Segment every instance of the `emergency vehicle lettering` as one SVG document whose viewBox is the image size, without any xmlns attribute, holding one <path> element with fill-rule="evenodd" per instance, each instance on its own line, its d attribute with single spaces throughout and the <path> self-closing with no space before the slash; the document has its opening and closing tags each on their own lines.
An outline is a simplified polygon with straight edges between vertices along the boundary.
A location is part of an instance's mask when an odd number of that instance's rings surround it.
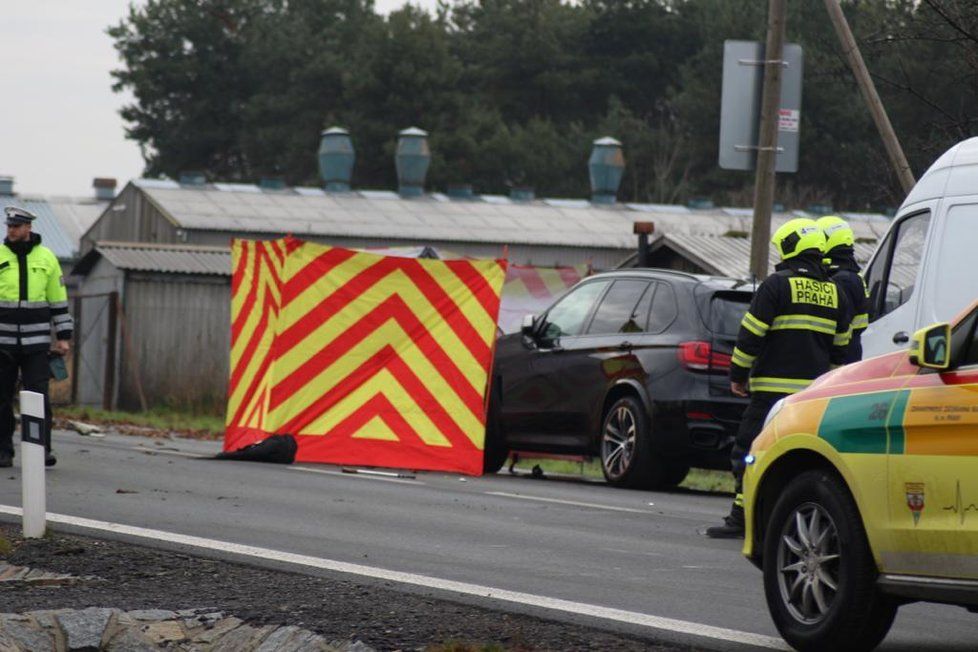
<svg viewBox="0 0 978 652">
<path fill-rule="evenodd" d="M 788 279 L 791 287 L 791 303 L 802 303 L 833 308 L 838 308 L 838 293 L 837 286 L 831 282 L 820 281 L 804 277 L 796 276 Z"/>
</svg>

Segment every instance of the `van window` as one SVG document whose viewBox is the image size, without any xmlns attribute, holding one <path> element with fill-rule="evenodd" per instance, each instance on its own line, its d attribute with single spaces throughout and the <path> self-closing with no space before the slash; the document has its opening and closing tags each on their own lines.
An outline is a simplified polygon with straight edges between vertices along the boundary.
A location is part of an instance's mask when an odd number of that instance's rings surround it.
<svg viewBox="0 0 978 652">
<path fill-rule="evenodd" d="M 931 214 L 925 211 L 902 220 L 897 224 L 880 246 L 879 253 L 865 274 L 867 284 L 870 294 L 871 318 L 874 320 L 894 310 L 908 301 L 912 295 L 923 254 Z"/>
<path fill-rule="evenodd" d="M 606 293 L 597 309 L 587 332 L 591 334 L 606 334 L 639 332 L 645 329 L 645 316 L 638 317 L 636 313 L 637 305 L 649 286 L 649 282 L 643 280 L 623 279 L 615 281 L 610 290 Z"/>
<path fill-rule="evenodd" d="M 938 283 L 934 292 L 934 304 L 937 309 L 937 320 L 948 320 L 972 303 L 978 296 L 978 276 L 975 272 L 974 261 L 975 252 L 978 252 L 978 203 L 953 206 L 948 212 L 940 242 L 941 255 L 937 258 L 936 265 Z"/>
</svg>

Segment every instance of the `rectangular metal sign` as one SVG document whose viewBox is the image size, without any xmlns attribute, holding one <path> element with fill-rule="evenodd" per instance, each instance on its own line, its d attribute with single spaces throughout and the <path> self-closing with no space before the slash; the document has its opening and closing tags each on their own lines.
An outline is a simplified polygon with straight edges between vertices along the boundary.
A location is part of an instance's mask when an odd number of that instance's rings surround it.
<svg viewBox="0 0 978 652">
<path fill-rule="evenodd" d="M 738 170 L 753 170 L 756 162 L 764 68 L 764 44 L 754 41 L 726 40 L 724 46 L 723 78 L 722 87 L 719 162 L 720 168 Z M 778 125 L 778 150 L 776 154 L 776 172 L 796 172 L 798 167 L 803 59 L 802 47 L 796 44 L 785 44 L 783 55 L 784 64 Z"/>
</svg>

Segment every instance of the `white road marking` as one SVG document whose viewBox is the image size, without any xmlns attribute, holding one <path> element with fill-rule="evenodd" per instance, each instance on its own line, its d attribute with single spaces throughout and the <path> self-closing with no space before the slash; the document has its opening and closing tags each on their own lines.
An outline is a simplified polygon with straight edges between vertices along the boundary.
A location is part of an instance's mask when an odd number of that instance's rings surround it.
<svg viewBox="0 0 978 652">
<path fill-rule="evenodd" d="M 492 599 L 499 601 L 548 609 L 684 634 L 778 650 L 791 650 L 781 639 L 759 634 L 723 628 L 687 621 L 514 591 L 398 571 L 205 538 L 48 512 L 47 521 L 96 531 L 109 532 L 152 541 L 163 541 L 196 548 L 338 572 Z M 0 505 L 0 513 L 21 517 L 23 511 L 17 507 Z"/>
<path fill-rule="evenodd" d="M 322 469 L 317 469 L 305 467 L 289 466 L 290 470 L 336 476 L 340 476 L 346 478 L 356 478 L 393 483 L 416 485 L 426 484 L 415 480 L 391 478 L 370 475 L 354 474 Z"/>
<path fill-rule="evenodd" d="M 614 511 L 647 514 L 652 514 L 646 510 L 612 506 L 591 503 L 532 496 L 503 492 L 484 492 L 485 494 L 490 495 L 542 502 L 561 504 Z"/>
<path fill-rule="evenodd" d="M 181 451 L 169 449 L 153 448 L 142 445 L 131 447 L 134 450 L 145 453 L 169 455 L 197 459 L 210 459 L 212 456 L 189 453 Z"/>
</svg>

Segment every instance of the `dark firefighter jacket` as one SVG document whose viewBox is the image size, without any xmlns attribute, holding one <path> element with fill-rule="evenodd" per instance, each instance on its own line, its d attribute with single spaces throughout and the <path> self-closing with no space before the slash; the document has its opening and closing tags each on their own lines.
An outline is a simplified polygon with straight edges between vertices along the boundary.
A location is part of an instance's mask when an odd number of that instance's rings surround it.
<svg viewBox="0 0 978 652">
<path fill-rule="evenodd" d="M 801 254 L 777 266 L 777 270 L 760 285 L 742 322 L 732 357 L 731 381 L 741 383 L 749 380 L 749 391 L 791 394 L 804 389 L 814 379 L 834 366 L 843 364 L 849 339 L 850 311 L 843 292 L 828 277 L 818 255 Z"/>
<path fill-rule="evenodd" d="M 862 360 L 861 334 L 867 328 L 869 321 L 868 309 L 869 305 L 869 295 L 865 284 L 859 273 L 859 268 L 855 260 L 853 249 L 847 246 L 839 246 L 828 252 L 825 261 L 830 278 L 843 290 L 853 315 L 851 325 L 851 339 L 847 348 L 845 364 Z"/>
<path fill-rule="evenodd" d="M 67 295 L 59 262 L 52 251 L 41 245 L 40 235 L 32 233 L 29 242 L 5 242 L 0 248 L 0 350 L 14 349 L 26 352 L 46 350 L 50 349 L 52 326 L 58 339 L 71 339 L 74 324 L 68 310 Z"/>
</svg>

